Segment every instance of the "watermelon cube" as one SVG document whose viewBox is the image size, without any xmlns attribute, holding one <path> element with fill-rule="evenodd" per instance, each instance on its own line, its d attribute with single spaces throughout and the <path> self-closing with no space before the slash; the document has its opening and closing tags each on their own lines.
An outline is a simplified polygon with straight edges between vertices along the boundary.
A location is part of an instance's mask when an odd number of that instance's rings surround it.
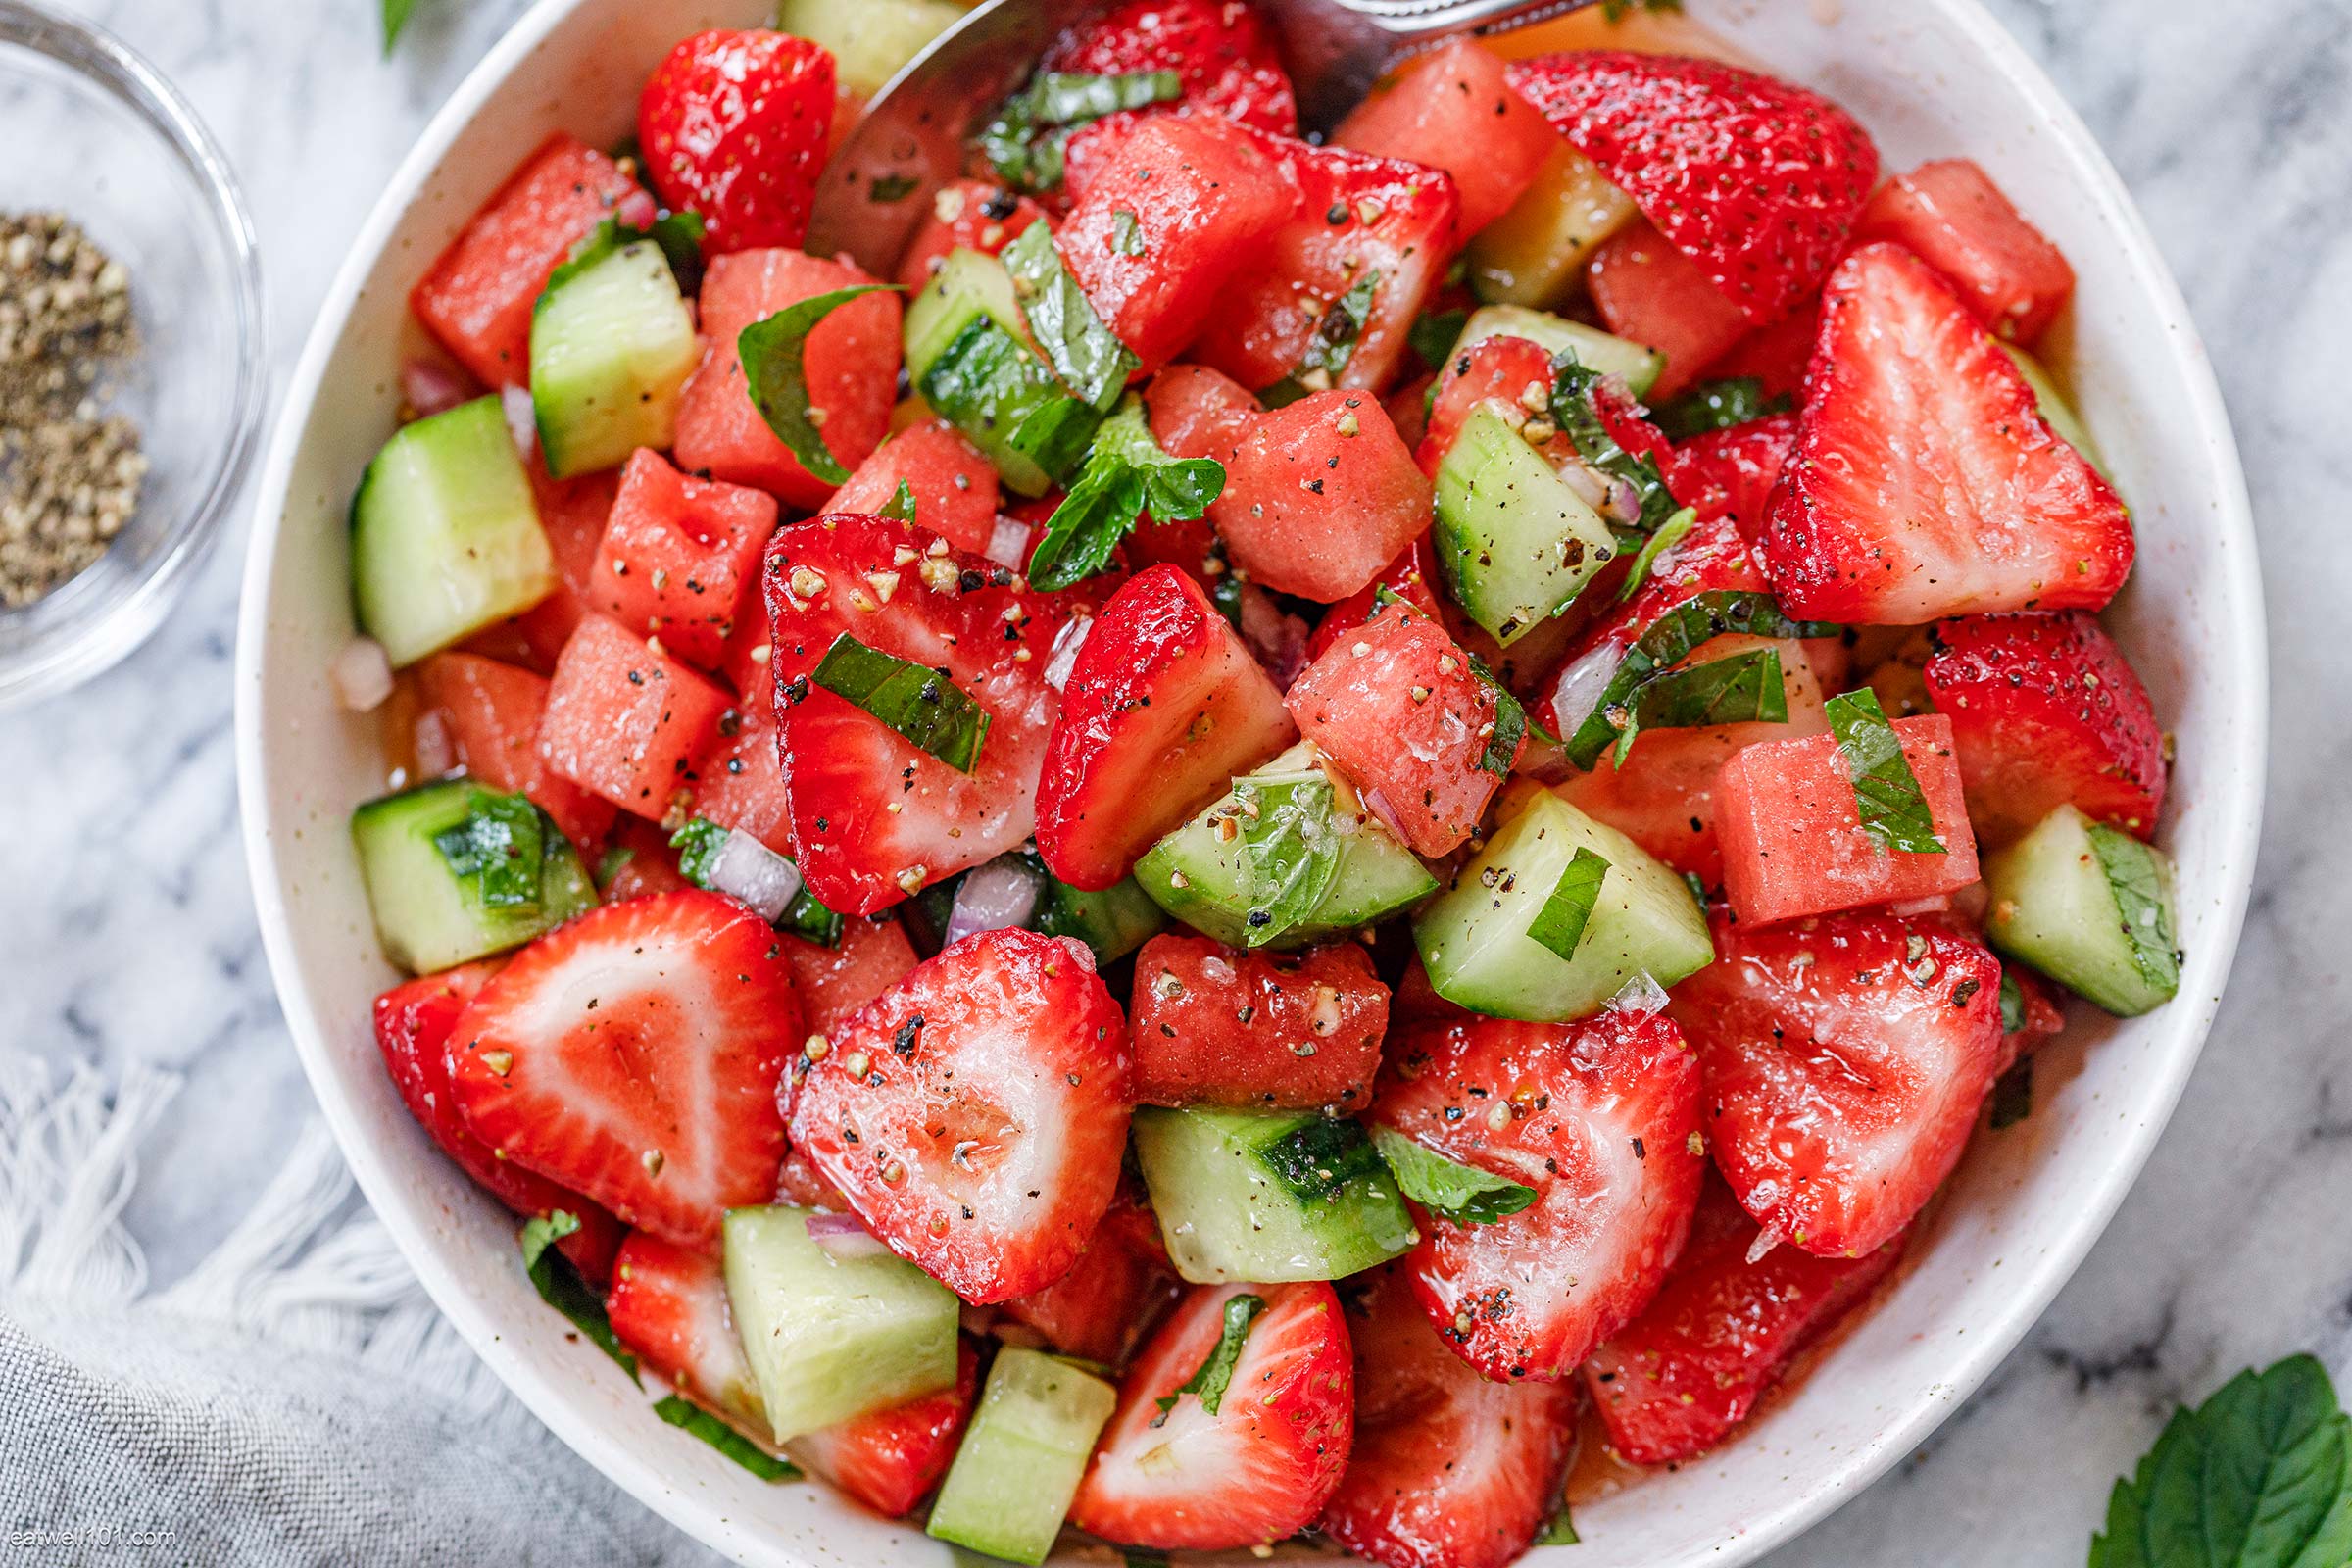
<svg viewBox="0 0 2352 1568">
<path fill-rule="evenodd" d="M 772 705 L 747 700 L 731 732 L 722 732 L 713 752 L 698 760 L 694 812 L 715 823 L 749 833 L 779 854 L 789 857 L 795 854 L 788 823 L 788 807 Z"/>
<path fill-rule="evenodd" d="M 1724 763 L 1715 785 L 1715 834 L 1722 853 L 1725 888 L 1740 925 L 1755 926 L 1872 905 L 1932 898 L 1964 888 L 1980 879 L 1976 841 L 1965 807 L 1963 783 L 1948 717 L 1937 714 L 1897 719 L 1891 724 L 1947 853 L 1936 855 L 1888 850 L 1861 826 L 1853 783 L 1834 734 L 1748 745 Z"/>
<path fill-rule="evenodd" d="M 581 621 L 557 663 L 541 727 L 541 749 L 553 772 L 638 816 L 661 822 L 697 780 L 696 760 L 711 749 L 733 700 L 705 675 L 651 649 L 646 640 L 603 614 L 590 614 Z"/>
<path fill-rule="evenodd" d="M 1749 323 L 1740 307 L 1714 284 L 1696 263 L 1664 239 L 1646 220 L 1622 229 L 1595 253 L 1587 276 L 1591 296 L 1609 332 L 1649 346 L 1666 357 L 1664 367 L 1648 394 L 1652 402 L 1663 402 L 1695 382 L 1709 366 L 1748 335 Z"/>
<path fill-rule="evenodd" d="M 673 457 L 680 467 L 731 483 L 765 489 L 804 511 L 821 506 L 836 486 L 808 473 L 753 405 L 746 387 L 737 341 L 744 328 L 807 298 L 877 281 L 853 266 L 781 248 L 731 253 L 711 260 L 700 295 L 700 322 L 709 345 L 705 360 L 683 390 L 676 418 Z M 813 410 L 822 413 L 822 439 L 835 460 L 850 469 L 863 462 L 887 432 L 901 357 L 901 297 L 889 292 L 864 295 L 836 308 L 808 336 L 804 368 Z"/>
<path fill-rule="evenodd" d="M 471 775 L 496 791 L 523 794 L 540 807 L 575 846 L 589 849 L 601 843 L 615 819 L 612 807 L 552 771 L 541 752 L 542 726 L 551 682 L 530 670 L 468 653 L 446 652 L 430 657 L 417 670 L 423 703 L 443 715 L 459 760 Z"/>
<path fill-rule="evenodd" d="M 1424 472 L 1434 477 L 1474 409 L 1492 398 L 1531 415 L 1546 408 L 1554 379 L 1550 353 L 1532 340 L 1511 334 L 1486 338 L 1451 358 L 1439 376 L 1416 458 Z"/>
<path fill-rule="evenodd" d="M 1226 287 L 1298 204 L 1298 194 L 1250 132 L 1217 116 L 1157 115 L 1099 130 L 1089 139 L 1093 162 L 1082 188 L 1072 181 L 1074 204 L 1055 240 L 1063 265 L 1110 330 L 1152 370 L 1174 357 L 1227 305 Z"/>
<path fill-rule="evenodd" d="M 1251 432 L 1263 411 L 1253 393 L 1222 372 L 1200 366 L 1185 365 L 1171 367 L 1152 380 L 1145 393 L 1148 416 L 1155 438 L 1167 453 L 1180 458 L 1210 457 L 1221 464 L 1228 463 L 1235 448 Z"/>
<path fill-rule="evenodd" d="M 487 387 L 526 382 L 532 311 L 554 270 L 605 217 L 617 215 L 634 223 L 650 222 L 655 215 L 653 199 L 609 157 L 561 132 L 546 141 L 495 194 L 440 255 L 411 293 L 411 309 L 420 322 Z"/>
<path fill-rule="evenodd" d="M 687 477 L 652 449 L 639 449 L 626 464 L 598 553 L 591 607 L 636 633 L 657 637 L 665 651 L 704 669 L 716 667 L 778 514 L 775 499 L 755 489 Z M 763 606 L 753 598 L 748 612 L 764 620 Z"/>
<path fill-rule="evenodd" d="M 1258 418 L 1228 460 L 1226 484 L 1209 514 L 1234 563 L 1263 587 L 1331 604 L 1356 593 L 1430 524 L 1435 493 L 1381 403 L 1368 392 L 1320 392 Z"/>
<path fill-rule="evenodd" d="M 2022 215 L 1977 164 L 1964 158 L 1929 163 L 1883 185 L 1864 210 L 1855 227 L 1855 244 L 1886 239 L 1902 245 L 1945 276 L 1980 320 L 1999 337 L 2030 346 L 2038 339 L 2071 296 L 2076 277 L 2064 255 Z"/>
<path fill-rule="evenodd" d="M 970 249 L 992 257 L 998 254 L 1044 214 L 1036 202 L 993 182 L 967 178 L 949 182 L 934 197 L 932 213 L 917 229 L 902 261 L 898 279 L 911 295 L 920 291 L 954 249 Z"/>
<path fill-rule="evenodd" d="M 819 511 L 824 514 L 881 514 L 905 482 L 914 499 L 914 521 L 961 550 L 985 554 L 991 543 L 1001 497 L 998 473 L 986 458 L 950 424 L 935 420 L 906 428 L 875 449 Z"/>
<path fill-rule="evenodd" d="M 1337 145 L 1446 172 L 1457 186 L 1461 202 L 1457 239 L 1465 239 L 1506 212 L 1529 186 L 1562 140 L 1541 112 L 1505 84 L 1505 62 L 1471 38 L 1456 38 L 1418 58 L 1352 111 L 1331 137 Z"/>
</svg>

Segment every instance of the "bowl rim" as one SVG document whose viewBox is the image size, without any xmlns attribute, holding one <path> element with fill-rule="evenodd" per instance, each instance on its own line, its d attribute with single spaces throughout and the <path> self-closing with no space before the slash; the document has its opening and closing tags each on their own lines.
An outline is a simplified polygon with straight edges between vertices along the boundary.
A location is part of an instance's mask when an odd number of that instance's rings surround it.
<svg viewBox="0 0 2352 1568">
<path fill-rule="evenodd" d="M 223 245 L 231 276 L 228 298 L 238 358 L 224 439 L 199 492 L 172 524 L 167 542 L 128 590 L 85 618 L 68 619 L 12 665 L 0 665 L 0 710 L 63 692 L 95 677 L 132 653 L 158 628 L 217 541 L 259 450 L 269 388 L 268 323 L 257 234 L 233 168 L 188 99 L 151 63 L 108 29 L 28 0 L 0 0 L 0 47 L 33 52 L 118 101 L 166 142 L 200 191 L 215 235 Z"/>
<path fill-rule="evenodd" d="M 2252 763 L 2216 777 L 2213 864 L 2220 868 L 2211 942 L 2184 961 L 2178 998 L 2162 1013 L 2162 1060 L 2103 1177 L 2050 1233 L 2034 1258 L 2018 1266 L 2005 1314 L 1970 1332 L 1939 1390 L 1895 1416 L 1869 1442 L 1834 1458 L 1707 1554 L 1709 1562 L 1736 1568 L 1795 1538 L 1862 1492 L 1957 1410 L 2022 1340 L 2076 1272 L 2136 1181 L 2178 1103 L 2208 1038 L 2242 933 L 2261 829 L 2270 737 L 2267 625 L 2243 467 L 2211 362 L 2180 289 L 2118 172 L 2054 82 L 1978 0 L 1918 0 L 1951 25 L 2043 114 L 2072 182 L 2122 239 L 2131 284 L 2179 330 L 2167 334 L 2176 381 L 2195 425 L 2181 435 L 2200 447 L 2217 482 L 2203 525 L 2219 533 L 2225 568 L 2211 589 L 2228 675 L 2224 699 L 2243 716 Z M 617 1485 L 698 1542 L 738 1556 L 743 1526 L 669 1484 L 634 1446 L 600 1425 L 562 1420 L 563 1384 L 510 1346 L 485 1307 L 461 1285 L 416 1214 L 399 1174 L 363 1131 L 356 1107 L 338 1092 L 321 1017 L 297 960 L 266 802 L 259 717 L 272 572 L 294 467 L 340 335 L 395 226 L 478 111 L 529 55 L 587 0 L 536 0 L 432 118 L 361 229 L 317 315 L 270 444 L 242 590 L 235 665 L 240 815 L 264 946 L 306 1075 L 360 1187 L 438 1307 L 504 1383 L 555 1435 Z"/>
</svg>

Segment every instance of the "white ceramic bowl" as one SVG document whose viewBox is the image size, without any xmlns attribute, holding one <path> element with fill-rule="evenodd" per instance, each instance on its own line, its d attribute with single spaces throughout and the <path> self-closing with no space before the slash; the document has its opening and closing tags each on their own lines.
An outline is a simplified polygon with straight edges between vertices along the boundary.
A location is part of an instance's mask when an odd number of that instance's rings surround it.
<svg viewBox="0 0 2352 1568">
<path fill-rule="evenodd" d="M 2111 168 L 2048 80 L 1971 0 L 1690 0 L 1695 17 L 1766 67 L 1829 92 L 1870 124 L 1892 170 L 1952 153 L 1976 158 L 2074 261 L 2082 286 L 2058 355 L 2138 517 L 2139 566 L 2111 618 L 2180 744 L 2164 841 L 2179 862 L 2185 970 L 2176 1003 L 2128 1024 L 2076 1015 L 2035 1075 L 2039 1102 L 2030 1122 L 1980 1140 L 1920 1242 L 1918 1266 L 1812 1373 L 1722 1451 L 1579 1509 L 1577 1564 L 1742 1564 L 1825 1515 L 1928 1435 L 2013 1348 L 2088 1250 L 2139 1170 L 2192 1067 L 2230 967 L 2254 861 L 2265 752 L 2264 636 L 2254 548 L 2239 465 L 2206 359 L 2176 288 Z M 379 791 L 385 773 L 372 723 L 338 709 L 325 671 L 351 631 L 344 522 L 354 481 L 393 425 L 406 288 L 527 147 L 558 126 L 606 144 L 629 128 L 639 83 L 674 40 L 703 25 L 758 24 L 768 0 L 542 0 L 443 108 L 375 209 L 317 321 L 270 450 L 245 590 L 237 667 L 238 753 L 251 869 L 270 961 L 311 1082 L 364 1190 L 441 1307 L 503 1379 L 559 1435 L 629 1492 L 712 1547 L 757 1564 L 947 1565 L 949 1548 L 862 1512 L 820 1486 L 767 1487 L 648 1413 L 648 1398 L 538 1302 L 516 1262 L 513 1221 L 436 1152 L 394 1097 L 369 1035 L 368 1001 L 396 977 L 378 950 L 345 826 L 352 805 Z"/>
</svg>

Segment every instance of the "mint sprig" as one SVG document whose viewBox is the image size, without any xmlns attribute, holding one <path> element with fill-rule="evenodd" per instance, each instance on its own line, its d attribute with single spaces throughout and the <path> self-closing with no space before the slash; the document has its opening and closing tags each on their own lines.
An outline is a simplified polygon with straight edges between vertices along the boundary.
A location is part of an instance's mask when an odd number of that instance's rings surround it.
<svg viewBox="0 0 2352 1568">
<path fill-rule="evenodd" d="M 871 284 L 843 288 L 805 299 L 743 328 L 737 340 L 747 392 L 763 420 L 812 477 L 831 485 L 845 484 L 850 475 L 823 441 L 818 416 L 813 418 L 806 369 L 807 340 L 817 325 L 836 309 L 858 297 L 898 286 Z"/>
<path fill-rule="evenodd" d="M 1029 575 L 1034 586 L 1057 592 L 1105 569 L 1120 540 L 1147 514 L 1161 522 L 1199 519 L 1223 491 L 1226 475 L 1223 466 L 1211 459 L 1173 459 L 1156 443 L 1141 400 L 1130 395 L 1098 430 L 1082 473 L 1049 518 L 1030 563 Z"/>
<path fill-rule="evenodd" d="M 1538 1196 L 1533 1188 L 1451 1159 L 1395 1129 L 1375 1127 L 1370 1134 L 1374 1146 L 1390 1169 L 1403 1195 L 1443 1218 L 1464 1226 L 1494 1223 L 1532 1206 Z"/>
<path fill-rule="evenodd" d="M 1937 832 L 1922 788 L 1874 692 L 1866 687 L 1830 699 L 1824 709 L 1854 790 L 1861 828 L 1887 850 L 1918 854 L 1948 854 L 1948 849 Z"/>
</svg>

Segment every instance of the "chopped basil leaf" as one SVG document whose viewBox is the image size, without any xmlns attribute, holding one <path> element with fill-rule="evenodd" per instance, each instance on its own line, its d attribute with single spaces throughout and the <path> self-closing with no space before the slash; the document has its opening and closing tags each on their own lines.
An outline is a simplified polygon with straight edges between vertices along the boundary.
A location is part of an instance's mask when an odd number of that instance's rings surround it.
<svg viewBox="0 0 2352 1568">
<path fill-rule="evenodd" d="M 654 1411 L 662 1420 L 701 1440 L 762 1481 L 771 1482 L 802 1479 L 803 1473 L 794 1463 L 766 1453 L 749 1439 L 711 1413 L 673 1394 L 655 1403 Z"/>
<path fill-rule="evenodd" d="M 606 849 L 593 872 L 593 881 L 600 895 L 605 894 L 622 869 L 633 859 L 635 852 L 630 848 L 616 846 Z"/>
<path fill-rule="evenodd" d="M 1186 1393 L 1196 1395 L 1205 1411 L 1213 1416 L 1219 1412 L 1221 1401 L 1231 1382 L 1252 1322 L 1267 1307 L 1263 1298 L 1251 1294 L 1241 1294 L 1227 1298 L 1223 1308 L 1222 1325 L 1217 1345 L 1199 1368 L 1170 1395 L 1159 1396 L 1154 1401 L 1164 1417 Z"/>
<path fill-rule="evenodd" d="M 846 632 L 838 635 L 810 676 L 811 683 L 835 694 L 871 714 L 924 752 L 965 773 L 973 771 L 992 719 L 985 710 L 954 681 L 948 669 L 927 667 L 869 647 Z"/>
<path fill-rule="evenodd" d="M 883 517 L 913 523 L 917 521 L 917 503 L 908 481 L 901 478 L 892 497 L 883 507 L 878 514 Z"/>
<path fill-rule="evenodd" d="M 569 257 L 551 273 L 534 308 L 534 313 L 563 284 L 631 244 L 650 239 L 662 250 L 684 297 L 692 298 L 699 290 L 703 270 L 702 244 L 707 229 L 701 217 L 689 210 L 662 214 L 649 227 L 639 228 L 622 222 L 616 218 L 607 217 L 574 247 Z"/>
<path fill-rule="evenodd" d="M 1379 1153 L 1394 1174 L 1402 1194 L 1443 1218 L 1463 1225 L 1489 1225 L 1531 1206 L 1538 1195 L 1532 1188 L 1453 1160 L 1394 1130 L 1376 1127 L 1370 1136 Z"/>
<path fill-rule="evenodd" d="M 1237 632 L 1242 629 L 1242 603 L 1245 580 L 1241 572 L 1228 568 L 1212 576 L 1206 588 L 1211 604 Z M 1215 548 L 1217 553 L 1214 559 L 1223 562 L 1221 541 Z"/>
<path fill-rule="evenodd" d="M 1619 604 L 1629 603 L 1647 582 L 1657 559 L 1686 536 L 1696 520 L 1696 511 L 1685 507 L 1643 540 L 1616 599 Z"/>
<path fill-rule="evenodd" d="M 1055 592 L 1103 570 L 1119 542 L 1145 514 L 1161 522 L 1199 519 L 1223 490 L 1226 471 L 1211 459 L 1178 460 L 1167 455 L 1153 437 L 1141 400 L 1130 395 L 1097 432 L 1084 471 L 1050 517 L 1030 563 L 1030 580 L 1040 588 Z"/>
<path fill-rule="evenodd" d="M 1507 778 L 1528 729 L 1528 718 L 1524 706 L 1494 676 L 1477 656 L 1465 654 L 1473 672 L 1494 701 L 1496 710 L 1493 728 L 1478 765 L 1499 777 Z M 1404 603 L 1384 586 L 1396 603 Z"/>
<path fill-rule="evenodd" d="M 2028 1011 L 2022 986 L 2005 967 L 1997 994 L 2003 1035 L 2014 1034 L 2026 1027 Z"/>
<path fill-rule="evenodd" d="M 1581 1541 L 1572 1522 L 1570 1506 L 1564 1498 L 1557 1510 L 1542 1533 L 1536 1537 L 1533 1545 L 1565 1545 L 1580 1544 Z M 1607 0 L 1613 11 L 1620 12 L 1633 0 Z M 1679 0 L 1671 0 L 1672 4 L 1679 6 Z M 1651 4 L 1657 4 L 1659 0 L 1651 0 Z"/>
<path fill-rule="evenodd" d="M 812 417 L 805 365 L 807 340 L 817 324 L 837 308 L 860 296 L 898 285 L 869 284 L 843 288 L 802 300 L 742 329 L 737 341 L 747 391 L 765 422 L 812 477 L 835 486 L 847 481 L 849 473 L 823 443 L 818 418 Z"/>
<path fill-rule="evenodd" d="M 868 200 L 876 204 L 890 204 L 900 202 L 920 188 L 920 181 L 905 174 L 888 174 L 874 177 L 869 183 Z"/>
<path fill-rule="evenodd" d="M 1459 340 L 1468 318 L 1468 313 L 1461 309 L 1424 315 L 1416 320 L 1408 335 L 1408 345 L 1430 371 L 1442 371 L 1454 345 Z"/>
<path fill-rule="evenodd" d="M 1113 225 L 1112 248 L 1118 254 L 1133 257 L 1145 255 L 1146 247 L 1138 216 L 1132 210 L 1118 209 L 1112 213 Z"/>
<path fill-rule="evenodd" d="M 558 1208 L 545 1217 L 529 1219 L 520 1230 L 520 1246 L 526 1273 L 543 1300 L 558 1310 L 627 1372 L 633 1382 L 642 1387 L 635 1356 L 623 1348 L 612 1329 L 603 1300 L 554 1244 L 579 1229 L 578 1216 Z"/>
<path fill-rule="evenodd" d="M 687 821 L 670 839 L 670 846 L 679 852 L 678 866 L 680 875 L 696 886 L 707 888 L 730 830 L 699 815 Z M 826 948 L 838 947 L 844 930 L 844 917 L 823 906 L 803 885 L 774 923 L 778 928 Z"/>
<path fill-rule="evenodd" d="M 1704 382 L 1653 411 L 1652 420 L 1669 439 L 1678 442 L 1708 432 L 1726 429 L 1791 409 L 1794 401 L 1786 394 L 1767 398 L 1761 381 L 1754 377 L 1734 377 Z"/>
<path fill-rule="evenodd" d="M 1613 754 L 1615 765 L 1623 768 L 1639 733 L 1649 728 L 1697 728 L 1742 722 L 1787 722 L 1784 673 L 1777 649 L 1764 648 L 1701 664 L 1673 670 L 1645 682 L 1623 709 L 1624 716 Z"/>
<path fill-rule="evenodd" d="M 467 815 L 462 822 L 435 835 L 434 844 L 451 873 L 469 884 L 472 895 L 485 908 L 534 907 L 539 902 L 549 833 L 555 829 L 535 805 L 521 794 L 500 794 L 482 788 L 469 793 Z"/>
<path fill-rule="evenodd" d="M 1886 849 L 1916 854 L 1947 854 L 1947 847 L 1937 835 L 1924 793 L 1873 690 L 1865 687 L 1829 700 L 1824 709 L 1854 790 L 1862 829 Z"/>
<path fill-rule="evenodd" d="M 1331 1202 L 1351 1183 L 1368 1178 L 1385 1177 L 1391 1173 L 1360 1123 L 1350 1118 L 1314 1116 L 1262 1150 L 1260 1159 L 1301 1202 Z"/>
<path fill-rule="evenodd" d="M 979 135 L 980 149 L 1000 177 L 1013 186 L 1035 192 L 1053 189 L 1062 182 L 1066 142 L 1076 129 L 1111 114 L 1178 100 L 1184 92 L 1180 75 L 1171 70 L 1108 75 L 1041 72 L 1026 88 L 1006 101 Z"/>
<path fill-rule="evenodd" d="M 1277 939 L 1308 919 L 1329 891 L 1341 858 L 1341 842 L 1333 820 L 1334 791 L 1327 777 L 1272 782 L 1246 778 L 1236 782 L 1230 809 L 1237 827 L 1246 946 L 1256 948 Z"/>
<path fill-rule="evenodd" d="M 1706 883 L 1698 874 L 1686 871 L 1681 875 L 1694 902 L 1703 911 L 1708 902 L 1708 891 Z"/>
<path fill-rule="evenodd" d="M 1034 337 L 1061 381 L 1075 396 L 1098 412 L 1108 412 L 1142 363 L 1109 329 L 1063 266 L 1050 224 L 1034 223 L 1001 253 Z"/>
<path fill-rule="evenodd" d="M 1528 930 L 1529 937 L 1563 959 L 1572 959 L 1587 930 L 1589 921 L 1597 905 L 1610 862 L 1588 848 L 1579 847 Z"/>
<path fill-rule="evenodd" d="M 1572 348 L 1563 350 L 1553 359 L 1554 382 L 1550 398 L 1551 418 L 1569 437 L 1584 465 L 1595 471 L 1631 483 L 1639 497 L 1641 510 L 1636 525 L 1642 534 L 1657 531 L 1679 509 L 1652 457 L 1629 454 L 1611 434 L 1594 402 L 1594 392 L 1603 378 L 1602 372 L 1582 365 Z"/>
<path fill-rule="evenodd" d="M 2031 1114 L 2034 1101 L 2032 1059 L 2029 1055 L 2018 1060 L 1997 1079 L 1991 1092 L 1989 1125 L 1992 1130 L 2000 1130 L 2027 1119 Z"/>
<path fill-rule="evenodd" d="M 2132 950 L 2133 964 L 2150 985 L 2168 996 L 2179 987 L 2180 959 L 2168 888 L 2156 858 L 2141 841 L 2105 823 L 2095 822 L 2088 825 L 2088 836 L 2112 895 L 2117 915 Z"/>
<path fill-rule="evenodd" d="M 1717 635 L 1738 634 L 1784 639 L 1808 639 L 1835 635 L 1841 629 L 1833 623 L 1795 621 L 1787 616 L 1769 594 L 1712 589 L 1693 596 L 1652 621 L 1620 662 L 1592 710 L 1581 717 L 1566 740 L 1569 760 L 1589 771 L 1616 741 L 1618 725 L 1607 715 L 1627 710 L 1641 687 Z"/>
<path fill-rule="evenodd" d="M 1292 373 L 1260 393 L 1261 403 L 1268 409 L 1279 409 L 1338 383 L 1369 319 L 1381 276 L 1375 270 L 1366 274 L 1325 311 Z"/>
</svg>

